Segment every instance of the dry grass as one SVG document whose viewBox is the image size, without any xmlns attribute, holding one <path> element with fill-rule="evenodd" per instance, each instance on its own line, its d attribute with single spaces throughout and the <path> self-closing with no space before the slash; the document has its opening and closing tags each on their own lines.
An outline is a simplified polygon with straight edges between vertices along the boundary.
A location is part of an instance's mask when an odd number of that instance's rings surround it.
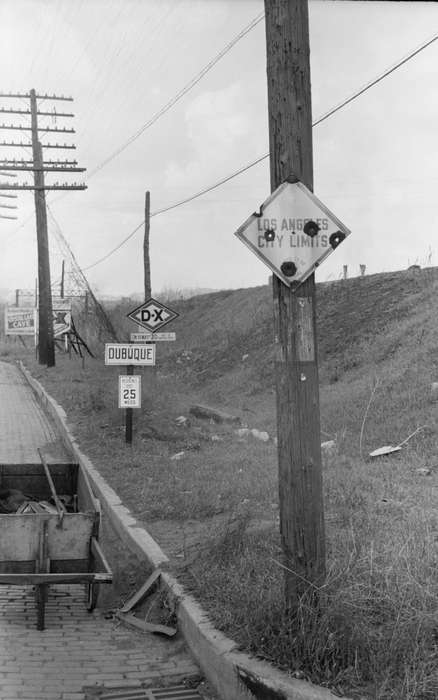
<svg viewBox="0 0 438 700">
<path fill-rule="evenodd" d="M 317 611 L 303 598 L 294 618 L 284 613 L 282 557 L 276 527 L 277 463 L 275 445 L 237 437 L 232 429 L 193 421 L 189 428 L 178 428 L 174 420 L 196 399 L 236 411 L 252 426 L 275 434 L 269 289 L 265 288 L 218 293 L 181 303 L 177 344 L 159 351 L 159 373 L 144 369 L 143 410 L 135 415 L 134 444 L 128 448 L 123 441 L 123 415 L 117 408 L 117 369 L 105 368 L 102 361 L 87 360 L 84 370 L 79 363 L 60 357 L 55 371 L 39 368 L 17 343 L 1 350 L 9 358 L 26 354 L 26 363 L 66 410 L 83 447 L 129 508 L 145 521 L 207 519 L 222 513 L 232 523 L 200 550 L 198 559 L 186 562 L 185 577 L 219 627 L 239 641 L 242 647 L 289 671 L 355 696 L 382 700 L 435 700 L 438 696 L 437 558 L 438 524 L 436 497 L 438 487 L 437 410 L 430 393 L 430 382 L 438 378 L 437 342 L 436 271 L 425 271 L 414 277 L 396 273 L 322 286 L 320 293 L 321 412 L 323 439 L 336 439 L 337 450 L 323 464 L 329 576 L 320 592 Z M 419 425 L 428 425 L 397 454 L 371 462 L 366 456 L 375 447 L 398 444 Z M 258 533 L 253 521 L 271 520 L 272 528 Z M 420 475 L 418 468 L 430 467 L 430 476 Z M 171 460 L 174 454 L 183 451 L 182 460 Z"/>
<path fill-rule="evenodd" d="M 350 696 L 397 700 L 401 698 L 432 700 L 438 696 L 438 634 L 436 618 L 437 585 L 435 573 L 436 559 L 434 537 L 426 521 L 419 518 L 405 523 L 405 529 L 397 529 L 399 539 L 390 548 L 380 540 L 368 540 L 360 548 L 357 543 L 365 538 L 359 528 L 351 525 L 350 537 L 338 541 L 336 556 L 332 552 L 327 580 L 320 592 L 318 609 L 303 598 L 294 617 L 284 613 L 280 544 L 278 534 L 246 535 L 244 525 L 190 567 L 186 581 L 207 606 L 215 623 L 247 650 L 295 675 L 338 690 Z"/>
</svg>

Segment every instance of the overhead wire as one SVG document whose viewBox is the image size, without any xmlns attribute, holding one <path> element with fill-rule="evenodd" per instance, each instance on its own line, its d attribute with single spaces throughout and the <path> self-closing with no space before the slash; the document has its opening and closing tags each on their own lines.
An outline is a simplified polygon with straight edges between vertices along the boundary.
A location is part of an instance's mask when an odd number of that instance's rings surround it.
<svg viewBox="0 0 438 700">
<path fill-rule="evenodd" d="M 169 19 L 178 8 L 174 2 L 161 16 L 151 18 L 150 13 L 146 13 L 142 23 L 136 20 L 135 24 L 137 31 L 132 33 L 129 42 L 124 42 L 123 53 L 117 62 L 117 72 L 107 70 L 101 76 L 101 82 L 98 89 L 94 90 L 94 104 L 100 105 L 104 94 L 108 89 L 108 82 L 111 86 L 110 90 L 118 95 L 119 99 L 115 101 L 111 110 L 103 120 L 94 106 L 90 116 L 82 117 L 78 130 L 82 129 L 82 124 L 86 124 L 82 143 L 82 147 L 86 152 L 88 143 L 94 137 L 89 123 L 94 117 L 96 112 L 99 122 L 100 143 L 104 143 L 108 133 L 113 140 L 114 126 L 117 122 L 118 117 L 123 113 L 123 120 L 126 120 L 126 115 L 129 110 L 129 104 L 127 104 L 126 96 L 131 94 L 133 88 L 136 95 L 138 91 L 138 85 L 142 83 L 142 75 L 144 75 L 144 64 L 138 66 L 138 45 L 145 35 L 150 37 L 146 51 L 142 51 L 143 62 L 150 64 L 149 56 L 152 51 L 155 60 L 161 46 L 161 33 L 163 25 L 172 36 L 176 35 L 182 25 L 182 21 L 173 21 L 169 30 Z M 163 58 L 160 64 L 154 66 L 155 75 L 160 69 Z"/>
<path fill-rule="evenodd" d="M 411 52 L 371 81 L 369 82 L 343 101 L 329 110 L 312 123 L 312 127 L 317 126 L 334 114 L 370 89 L 429 46 L 438 39 L 438 33 Z M 247 171 L 269 157 L 269 152 L 260 157 L 230 174 L 213 184 L 184 199 L 151 213 L 151 217 L 164 213 L 190 202 L 219 187 L 234 178 Z M 91 269 L 106 260 L 124 245 L 127 241 L 131 239 L 135 234 L 144 224 L 144 220 L 114 248 L 101 258 L 86 267 L 82 268 L 84 271 Z"/>
<path fill-rule="evenodd" d="M 262 21 L 264 17 L 264 12 L 260 13 L 236 35 L 231 40 L 216 56 L 212 59 L 177 93 L 134 134 L 123 144 L 90 172 L 84 180 L 87 181 L 121 153 L 132 143 L 174 106 L 185 94 L 201 81 L 204 76 L 243 38 Z M 67 195 L 67 193 L 63 193 L 51 201 L 52 203 L 58 201 Z"/>
<path fill-rule="evenodd" d="M 87 180 L 98 172 L 127 148 L 136 140 L 161 117 L 168 111 L 190 90 L 202 80 L 202 79 L 233 47 L 239 41 L 255 27 L 264 17 L 264 13 L 261 13 L 255 18 L 238 34 L 205 66 L 179 91 L 126 141 L 98 165 L 90 171 Z"/>
<path fill-rule="evenodd" d="M 189 202 L 213 190 L 246 171 L 265 159 L 270 154 L 267 154 L 241 168 L 214 184 L 197 193 L 166 207 L 150 213 L 150 218 L 169 211 Z M 83 271 L 91 269 L 105 260 L 123 246 L 126 242 L 132 238 L 135 234 L 144 225 L 145 221 L 144 219 L 134 230 L 113 249 L 108 253 L 97 261 L 86 267 L 82 268 Z"/>
<path fill-rule="evenodd" d="M 422 44 L 414 50 L 387 69 L 381 74 L 354 93 L 348 98 L 332 108 L 320 117 L 318 119 L 312 126 L 315 126 L 321 123 L 358 97 L 369 89 L 374 86 L 417 55 L 422 51 L 428 47 L 438 39 L 438 34 L 435 34 L 433 37 Z"/>
<path fill-rule="evenodd" d="M 166 112 L 213 67 L 222 56 L 233 47 L 235 43 L 244 36 L 263 19 L 265 14 L 261 13 L 246 27 L 206 66 L 176 95 L 137 132 L 121 147 L 111 155 L 91 172 L 90 177 L 103 167 L 125 149 L 162 115 Z M 321 123 L 370 89 L 433 43 L 438 39 L 438 33 L 422 44 L 371 81 L 366 84 L 346 99 L 326 112 L 313 123 L 313 127 Z M 234 178 L 250 169 L 270 156 L 267 153 L 223 178 L 217 182 L 184 199 L 151 213 L 151 217 L 159 215 L 183 205 L 219 187 Z M 114 248 L 99 260 L 81 269 L 88 270 L 105 261 L 125 244 L 144 224 L 144 220 Z"/>
</svg>

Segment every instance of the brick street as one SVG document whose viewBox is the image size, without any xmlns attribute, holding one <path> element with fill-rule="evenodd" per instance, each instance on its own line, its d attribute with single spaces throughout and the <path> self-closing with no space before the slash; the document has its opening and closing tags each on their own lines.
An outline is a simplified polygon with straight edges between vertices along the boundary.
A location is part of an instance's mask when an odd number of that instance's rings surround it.
<svg viewBox="0 0 438 700">
<path fill-rule="evenodd" d="M 105 610 L 98 608 L 91 613 L 86 611 L 83 585 L 62 585 L 50 586 L 46 612 L 46 630 L 37 632 L 35 599 L 32 586 L 0 586 L 0 700 L 29 700 L 39 698 L 46 700 L 85 700 L 85 687 L 102 686 L 138 687 L 142 684 L 152 686 L 168 682 L 176 683 L 186 677 L 200 675 L 199 669 L 193 661 L 180 637 L 168 640 L 127 628 L 118 620 L 105 616 Z M 43 445 L 59 455 L 60 448 L 53 427 L 39 407 L 31 390 L 15 366 L 0 361 L 0 464 L 39 463 L 37 448 Z"/>
</svg>

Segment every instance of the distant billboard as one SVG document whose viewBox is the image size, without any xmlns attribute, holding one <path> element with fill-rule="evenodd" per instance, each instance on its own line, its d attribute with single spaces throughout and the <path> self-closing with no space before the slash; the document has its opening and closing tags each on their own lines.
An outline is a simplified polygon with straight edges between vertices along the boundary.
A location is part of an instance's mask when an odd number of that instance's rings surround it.
<svg viewBox="0 0 438 700">
<path fill-rule="evenodd" d="M 33 307 L 7 307 L 5 313 L 5 335 L 35 335 L 38 331 L 38 310 Z M 55 338 L 71 331 L 72 324 L 71 313 L 71 302 L 63 300 L 62 302 L 55 302 L 53 305 L 53 333 Z"/>
<path fill-rule="evenodd" d="M 35 308 L 13 307 L 7 307 L 5 311 L 5 335 L 34 335 L 36 331 L 36 312 Z"/>
<path fill-rule="evenodd" d="M 55 338 L 63 335 L 71 330 L 71 301 L 61 299 L 52 301 L 53 312 L 54 336 Z"/>
</svg>

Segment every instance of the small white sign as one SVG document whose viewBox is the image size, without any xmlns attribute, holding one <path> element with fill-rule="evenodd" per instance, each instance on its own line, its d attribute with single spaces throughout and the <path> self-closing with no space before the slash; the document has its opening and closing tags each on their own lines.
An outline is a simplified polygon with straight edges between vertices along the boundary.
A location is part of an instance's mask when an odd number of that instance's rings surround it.
<svg viewBox="0 0 438 700">
<path fill-rule="evenodd" d="M 127 343 L 105 343 L 105 365 L 155 365 L 155 344 L 145 345 Z"/>
<path fill-rule="evenodd" d="M 141 408 L 141 377 L 137 375 L 119 375 L 119 408 Z"/>
<path fill-rule="evenodd" d="M 131 333 L 130 338 L 132 342 L 145 342 L 168 341 L 176 341 L 176 332 L 160 332 L 158 333 Z"/>
<path fill-rule="evenodd" d="M 259 213 L 254 213 L 239 228 L 235 234 L 246 245 L 287 285 L 295 287 L 302 283 L 351 232 L 335 216 L 302 182 L 283 182 L 262 205 Z"/>
</svg>

